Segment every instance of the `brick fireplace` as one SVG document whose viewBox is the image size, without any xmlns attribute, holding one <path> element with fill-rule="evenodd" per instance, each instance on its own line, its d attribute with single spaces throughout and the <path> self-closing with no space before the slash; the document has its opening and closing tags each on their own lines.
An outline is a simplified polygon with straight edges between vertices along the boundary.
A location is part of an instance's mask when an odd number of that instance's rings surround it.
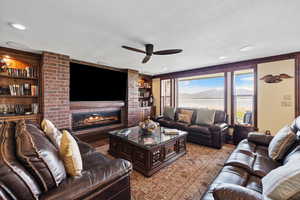
<svg viewBox="0 0 300 200">
<path fill-rule="evenodd" d="M 137 125 L 139 121 L 138 102 L 138 86 L 137 88 L 138 71 L 130 70 L 126 70 L 128 76 L 127 97 L 125 102 L 70 102 L 69 98 L 70 72 L 70 62 L 72 61 L 69 56 L 48 52 L 43 52 L 42 57 L 41 68 L 42 78 L 41 82 L 43 95 L 41 107 L 42 107 L 44 117 L 54 122 L 57 127 L 61 129 L 67 128 L 71 130 L 74 126 L 72 119 L 77 119 L 81 112 L 90 117 L 90 121 L 94 120 L 98 122 L 88 126 L 79 128 L 75 127 L 76 130 L 88 129 L 95 130 L 95 127 L 108 127 L 108 119 L 104 124 L 104 120 L 100 121 L 110 112 L 119 112 L 119 119 L 111 123 L 113 127 L 117 127 L 116 124 L 121 124 L 124 126 L 132 126 Z M 97 64 L 82 62 L 87 65 L 94 66 Z M 98 65 L 96 66 L 101 67 L 102 66 Z"/>
</svg>

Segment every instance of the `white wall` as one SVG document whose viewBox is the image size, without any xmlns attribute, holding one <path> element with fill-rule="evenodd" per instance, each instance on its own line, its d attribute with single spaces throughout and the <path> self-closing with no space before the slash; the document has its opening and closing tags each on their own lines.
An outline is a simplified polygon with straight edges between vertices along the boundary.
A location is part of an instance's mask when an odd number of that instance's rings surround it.
<svg viewBox="0 0 300 200">
<path fill-rule="evenodd" d="M 258 95 L 257 100 L 258 105 L 257 109 L 258 119 L 258 127 L 260 131 L 271 130 L 272 135 L 275 135 L 277 131 L 285 125 L 290 124 L 295 117 L 295 78 L 287 79 L 283 79 L 283 81 L 279 83 L 266 83 L 262 80 L 258 80 L 267 74 L 278 75 L 284 73 L 288 74 L 294 77 L 295 73 L 295 59 L 290 59 L 288 60 L 278 61 L 274 62 L 259 64 L 257 68 L 258 86 L 257 84 L 258 89 L 257 94 Z"/>
</svg>

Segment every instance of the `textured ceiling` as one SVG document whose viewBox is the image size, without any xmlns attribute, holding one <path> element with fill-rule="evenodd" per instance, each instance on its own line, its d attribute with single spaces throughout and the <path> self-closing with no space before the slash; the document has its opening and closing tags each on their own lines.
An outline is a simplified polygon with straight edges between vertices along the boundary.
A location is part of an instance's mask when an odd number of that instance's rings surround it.
<svg viewBox="0 0 300 200">
<path fill-rule="evenodd" d="M 300 14 L 299 10 L 300 0 L 191 0 L 187 1 L 179 0 L 154 0 L 150 1 L 140 0 L 129 0 L 125 1 L 115 0 L 106 1 L 102 0 L 28 0 L 24 1 L 16 0 L 1 0 L 0 7 L 0 46 L 26 48 L 32 51 L 46 50 L 69 55 L 75 59 L 104 64 L 116 67 L 136 69 L 143 73 L 156 74 L 171 72 L 200 67 L 292 52 L 300 50 L 300 28 L 299 24 Z M 121 48 L 121 44 L 142 49 L 145 43 L 153 43 L 156 50 L 174 48 L 181 48 L 185 51 L 180 54 L 164 56 L 155 56 L 146 64 L 141 64 L 142 54 L 129 51 Z M 16 30 L 9 26 L 10 22 L 24 24 L 28 29 L 24 31 Z M 240 48 L 247 45 L 255 46 L 251 51 L 243 52 L 239 51 Z M 227 58 L 220 61 L 219 56 L 226 56 Z"/>
</svg>

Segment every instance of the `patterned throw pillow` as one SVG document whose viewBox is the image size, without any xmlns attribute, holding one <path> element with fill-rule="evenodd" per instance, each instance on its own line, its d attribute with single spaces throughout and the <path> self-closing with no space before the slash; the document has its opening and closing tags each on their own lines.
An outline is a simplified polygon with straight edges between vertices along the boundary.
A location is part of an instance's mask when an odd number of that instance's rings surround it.
<svg viewBox="0 0 300 200">
<path fill-rule="evenodd" d="M 50 120 L 44 119 L 41 124 L 41 128 L 42 128 L 46 135 L 54 145 L 58 148 L 60 147 L 60 145 L 62 134 L 55 126 Z"/>
<path fill-rule="evenodd" d="M 64 130 L 63 132 L 60 149 L 60 153 L 62 158 L 63 158 L 65 167 L 68 174 L 72 176 L 80 176 L 83 168 L 82 160 L 80 152 L 78 145 L 76 141 L 73 137 L 68 131 Z"/>
<path fill-rule="evenodd" d="M 178 121 L 181 122 L 189 124 L 191 123 L 191 119 L 189 115 L 185 114 L 178 113 Z"/>
<path fill-rule="evenodd" d="M 183 122 L 189 124 L 191 124 L 193 113 L 193 111 L 192 110 L 182 109 L 181 109 L 179 114 L 178 112 L 178 121 Z"/>
<path fill-rule="evenodd" d="M 274 160 L 281 160 L 291 145 L 295 142 L 296 138 L 296 134 L 293 132 L 289 126 L 285 126 L 280 130 L 278 132 L 271 141 L 269 145 L 268 150 L 269 157 L 273 159 Z"/>
</svg>

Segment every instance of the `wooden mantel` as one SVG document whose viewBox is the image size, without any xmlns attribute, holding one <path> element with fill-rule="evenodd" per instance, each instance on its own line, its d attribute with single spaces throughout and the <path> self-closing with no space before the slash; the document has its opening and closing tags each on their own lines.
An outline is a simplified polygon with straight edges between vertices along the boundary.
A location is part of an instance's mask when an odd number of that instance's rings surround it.
<svg viewBox="0 0 300 200">
<path fill-rule="evenodd" d="M 70 109 L 72 113 L 72 111 L 81 110 L 91 109 L 104 108 L 110 108 L 123 107 L 125 106 L 125 102 L 123 101 L 77 101 L 75 102 L 70 102 Z"/>
</svg>

